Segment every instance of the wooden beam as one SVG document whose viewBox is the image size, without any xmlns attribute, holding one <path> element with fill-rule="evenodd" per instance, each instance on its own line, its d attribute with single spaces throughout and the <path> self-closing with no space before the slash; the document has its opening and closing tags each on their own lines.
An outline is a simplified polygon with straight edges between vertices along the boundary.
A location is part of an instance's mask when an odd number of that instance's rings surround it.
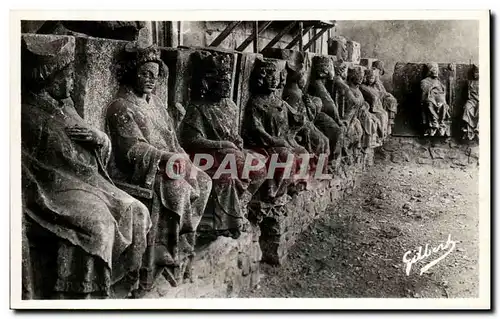
<svg viewBox="0 0 500 319">
<path fill-rule="evenodd" d="M 258 53 L 259 51 L 258 41 L 258 37 L 259 31 L 258 33 L 259 28 L 259 24 L 258 21 L 254 21 L 253 28 L 253 33 L 254 37 L 253 42 L 253 51 L 254 53 Z"/>
<path fill-rule="evenodd" d="M 264 48 L 265 49 L 271 48 L 286 34 L 291 31 L 291 30 L 297 23 L 297 21 L 293 21 L 275 36 Z"/>
<path fill-rule="evenodd" d="M 329 28 L 325 27 L 314 36 L 313 37 L 304 47 L 303 49 L 304 51 L 308 49 L 314 42 L 326 32 Z"/>
<path fill-rule="evenodd" d="M 299 31 L 300 37 L 298 43 L 299 51 L 302 52 L 303 52 L 303 38 L 304 34 L 303 27 L 303 23 L 301 20 L 299 23 Z"/>
<path fill-rule="evenodd" d="M 286 49 L 292 49 L 303 36 L 306 33 L 314 27 L 311 25 L 302 30 L 302 36 L 300 31 L 299 29 L 299 33 L 296 36 L 285 48 Z"/>
<path fill-rule="evenodd" d="M 260 34 L 270 26 L 273 21 L 268 21 L 260 26 L 258 29 L 258 31 L 256 35 L 255 32 L 257 30 L 254 30 L 253 34 L 246 39 L 237 49 L 236 47 L 236 51 L 241 51 L 245 50 L 252 41 L 254 41 L 254 37 L 256 39 L 258 39 L 258 35 Z"/>
<path fill-rule="evenodd" d="M 221 32 L 217 38 L 213 40 L 209 47 L 216 47 L 222 43 L 230 34 L 236 27 L 242 23 L 242 21 L 233 21 Z"/>
</svg>

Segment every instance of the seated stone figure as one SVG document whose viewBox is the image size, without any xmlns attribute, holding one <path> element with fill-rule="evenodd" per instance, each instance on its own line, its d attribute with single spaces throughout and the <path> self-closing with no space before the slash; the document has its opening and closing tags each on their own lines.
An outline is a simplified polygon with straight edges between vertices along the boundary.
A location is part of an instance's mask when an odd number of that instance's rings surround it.
<svg viewBox="0 0 500 319">
<path fill-rule="evenodd" d="M 385 110 L 382 104 L 381 98 L 382 94 L 376 87 L 376 79 L 378 76 L 378 69 L 367 69 L 365 73 L 365 78 L 364 83 L 360 85 L 360 90 L 362 93 L 365 100 L 370 106 L 370 112 L 374 114 L 378 119 L 380 123 L 378 133 L 383 141 L 388 135 L 389 125 L 388 121 L 389 119 L 388 114 Z"/>
<path fill-rule="evenodd" d="M 306 82 L 303 65 L 303 61 L 299 57 L 298 61 L 287 61 L 286 67 L 287 69 L 287 78 L 285 87 L 283 91 L 283 100 L 298 112 L 302 113 L 305 119 L 305 123 L 298 131 L 296 136 L 302 146 L 313 156 L 314 164 L 317 164 L 319 157 L 323 155 L 328 158 L 330 151 L 328 138 L 315 126 L 314 122 L 322 107 L 320 99 L 303 93 Z"/>
<path fill-rule="evenodd" d="M 343 152 L 347 159 L 348 163 L 358 158 L 361 153 L 363 133 L 363 129 L 358 118 L 357 109 L 358 108 L 352 107 L 352 103 L 348 103 L 350 100 L 348 95 L 350 91 L 349 85 L 346 83 L 348 72 L 348 67 L 346 63 L 340 62 L 334 68 L 336 74 L 333 79 L 331 87 L 330 85 L 331 96 L 334 102 L 337 106 L 339 110 L 339 114 L 341 122 L 346 131 L 344 141 L 344 150 Z"/>
<path fill-rule="evenodd" d="M 310 94 L 321 99 L 322 109 L 317 115 L 314 123 L 325 136 L 329 139 L 331 160 L 336 160 L 341 158 L 344 145 L 344 139 L 347 129 L 339 114 L 338 108 L 330 93 L 327 89 L 327 82 L 332 80 L 334 77 L 334 71 L 333 62 L 330 57 L 324 56 L 315 56 L 312 60 L 311 81 L 308 89 Z"/>
<path fill-rule="evenodd" d="M 25 247 L 24 251 L 32 256 L 38 255 L 42 260 L 30 265 L 31 261 L 25 261 L 23 284 L 27 292 L 35 294 L 24 298 L 33 299 L 81 299 L 114 297 L 114 285 L 122 284 L 123 298 L 137 281 L 143 254 L 146 248 L 146 237 L 151 225 L 148 210 L 143 204 L 113 185 L 105 169 L 111 150 L 111 144 L 106 134 L 86 124 L 76 111 L 70 96 L 73 86 L 74 41 L 69 38 L 50 39 L 28 36 L 23 39 L 22 64 L 22 163 L 23 209 L 26 221 L 25 239 L 35 249 Z M 37 267 L 33 273 L 28 270 Z"/>
<path fill-rule="evenodd" d="M 115 181 L 139 186 L 154 191 L 152 212 L 158 220 L 153 226 L 157 232 L 150 245 L 154 245 L 154 253 L 150 254 L 141 271 L 141 285 L 137 292 L 137 297 L 153 287 L 157 269 L 174 269 L 175 284 L 190 272 L 178 274 L 175 269 L 184 269 L 184 265 L 189 264 L 194 254 L 196 231 L 207 203 L 212 186 L 211 177 L 193 165 L 188 156 L 179 144 L 172 121 L 163 102 L 153 93 L 158 77 L 168 71 L 161 59 L 159 50 L 153 45 L 141 47 L 139 42 L 126 45 L 126 51 L 130 56 L 120 78 L 122 85 L 115 100 L 111 102 L 106 111 L 107 126 L 113 146 L 113 160 L 109 168 L 110 174 Z"/>
<path fill-rule="evenodd" d="M 479 74 L 479 70 L 477 66 L 473 65 L 471 69 L 471 77 L 472 79 L 468 81 L 468 98 L 465 104 L 462 119 L 464 123 L 463 130 L 464 134 L 463 138 L 466 140 L 476 140 L 479 136 Z"/>
<path fill-rule="evenodd" d="M 445 87 L 438 78 L 439 72 L 439 68 L 437 63 L 430 63 L 426 65 L 427 69 L 427 77 L 420 82 L 421 94 L 422 119 L 424 127 L 424 136 L 450 136 L 449 112 L 450 110 L 446 100 L 446 91 Z"/>
<path fill-rule="evenodd" d="M 341 97 L 342 97 L 344 105 L 343 111 L 345 121 L 350 121 L 353 126 L 352 130 L 354 136 L 359 136 L 359 124 L 352 120 L 357 118 L 363 130 L 362 141 L 362 148 L 374 148 L 381 145 L 380 138 L 381 125 L 379 120 L 374 114 L 370 112 L 370 107 L 364 99 L 363 95 L 359 88 L 364 78 L 364 68 L 359 66 L 355 66 L 348 69 L 347 79 L 346 83 L 338 79 L 335 85 Z"/>
<path fill-rule="evenodd" d="M 379 60 L 373 62 L 372 67 L 373 68 L 379 71 L 378 76 L 376 76 L 375 82 L 373 86 L 379 91 L 381 95 L 380 98 L 382 102 L 383 108 L 387 111 L 389 120 L 388 130 L 387 134 L 391 136 L 395 121 L 397 113 L 398 103 L 395 97 L 391 93 L 387 92 L 380 78 L 380 76 L 384 75 L 385 71 L 383 62 Z"/>
<path fill-rule="evenodd" d="M 254 160 L 259 161 L 260 156 L 252 151 L 243 149 L 243 141 L 238 132 L 239 110 L 231 98 L 232 69 L 229 60 L 225 54 L 211 53 L 200 51 L 196 53 L 194 61 L 196 72 L 193 79 L 192 91 L 194 97 L 180 128 L 180 140 L 183 147 L 192 157 L 202 154 L 210 155 L 214 160 L 214 164 L 205 171 L 213 178 L 212 196 L 214 207 L 207 209 L 197 232 L 215 232 L 215 234 L 238 238 L 246 222 L 246 208 L 253 195 L 265 181 L 266 175 L 265 165 L 252 164 L 262 168 L 250 171 L 246 177 L 243 171 L 247 156 L 253 156 Z M 222 166 L 233 173 L 217 173 Z"/>
<path fill-rule="evenodd" d="M 267 178 L 259 194 L 262 201 L 275 203 L 284 199 L 283 195 L 288 193 L 288 187 L 298 185 L 293 178 L 299 167 L 297 159 L 299 154 L 307 154 L 307 150 L 298 144 L 290 127 L 299 125 L 305 120 L 302 114 L 298 113 L 275 92 L 285 80 L 278 64 L 278 60 L 266 58 L 257 60 L 251 78 L 251 96 L 245 110 L 243 122 L 243 135 L 244 146 L 272 159 L 273 154 L 277 154 L 279 163 L 289 163 L 291 168 L 289 175 L 286 169 L 277 169 L 272 172 L 271 178 Z"/>
</svg>

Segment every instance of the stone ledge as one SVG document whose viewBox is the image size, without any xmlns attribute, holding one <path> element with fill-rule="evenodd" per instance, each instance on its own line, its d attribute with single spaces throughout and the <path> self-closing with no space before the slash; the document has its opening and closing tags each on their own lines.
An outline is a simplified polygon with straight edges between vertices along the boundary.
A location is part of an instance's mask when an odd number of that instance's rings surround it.
<svg viewBox="0 0 500 319">
<path fill-rule="evenodd" d="M 225 237 L 220 237 L 206 246 L 199 248 L 193 262 L 192 274 L 194 277 L 190 282 L 184 283 L 176 287 L 172 287 L 162 275 L 157 281 L 155 288 L 143 297 L 147 299 L 162 298 L 221 298 L 236 297 L 241 291 L 255 287 L 258 283 L 260 278 L 259 265 L 262 255 L 258 241 L 260 230 L 256 227 L 252 227 L 249 232 L 243 233 L 240 238 L 236 239 Z"/>
</svg>

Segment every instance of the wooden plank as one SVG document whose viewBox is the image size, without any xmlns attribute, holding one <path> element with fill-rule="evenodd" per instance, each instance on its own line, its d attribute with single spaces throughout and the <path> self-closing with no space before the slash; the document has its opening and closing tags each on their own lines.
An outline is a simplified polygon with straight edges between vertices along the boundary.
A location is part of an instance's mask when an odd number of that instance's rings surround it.
<svg viewBox="0 0 500 319">
<path fill-rule="evenodd" d="M 298 43 L 300 53 L 301 52 L 303 52 L 303 38 L 304 34 L 303 27 L 303 23 L 301 20 L 299 23 L 299 35 L 300 35 Z"/>
<path fill-rule="evenodd" d="M 293 21 L 281 31 L 265 46 L 263 50 L 270 48 L 271 48 L 277 43 L 278 43 L 281 38 L 286 34 L 291 31 L 291 30 L 297 23 L 297 21 Z"/>
<path fill-rule="evenodd" d="M 304 51 L 308 49 L 312 44 L 326 32 L 329 28 L 327 28 L 325 27 L 314 36 L 313 37 L 303 48 Z"/>
<path fill-rule="evenodd" d="M 253 51 L 254 53 L 258 53 L 259 52 L 258 41 L 258 37 L 259 31 L 258 33 L 259 27 L 258 21 L 254 21 L 253 30 L 254 39 L 253 40 Z"/>
<path fill-rule="evenodd" d="M 303 36 L 303 34 L 307 33 L 307 32 L 313 28 L 313 26 L 311 25 L 309 26 L 308 26 L 303 29 L 302 36 L 301 35 L 300 30 L 299 32 L 296 36 L 285 48 L 286 49 L 292 49 Z"/>
<path fill-rule="evenodd" d="M 222 43 L 236 27 L 242 23 L 242 21 L 235 21 L 233 22 L 232 22 L 221 32 L 217 38 L 213 40 L 211 44 L 208 46 L 212 47 L 216 47 Z"/>
<path fill-rule="evenodd" d="M 257 38 L 259 34 L 260 34 L 270 26 L 273 21 L 268 21 L 259 27 L 257 35 L 255 35 L 255 30 L 252 35 L 247 38 L 237 49 L 236 47 L 236 51 L 241 51 L 245 50 L 252 41 L 254 41 L 254 38 Z"/>
</svg>

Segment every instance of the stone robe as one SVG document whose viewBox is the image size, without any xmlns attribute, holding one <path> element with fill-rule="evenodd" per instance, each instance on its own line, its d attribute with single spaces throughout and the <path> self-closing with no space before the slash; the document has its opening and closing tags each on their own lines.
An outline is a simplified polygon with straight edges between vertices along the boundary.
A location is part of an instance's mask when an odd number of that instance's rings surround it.
<svg viewBox="0 0 500 319">
<path fill-rule="evenodd" d="M 186 174 L 180 178 L 169 178 L 163 168 L 159 166 L 161 158 L 177 155 L 188 157 L 178 142 L 173 123 L 167 112 L 165 105 L 155 95 L 151 95 L 147 101 L 136 96 L 130 88 L 122 87 L 115 100 L 107 107 L 107 126 L 114 149 L 112 161 L 109 170 L 113 179 L 154 190 L 159 199 L 161 207 L 156 245 L 166 249 L 176 264 L 180 263 L 194 254 L 195 233 L 208 200 L 212 185 L 211 179 L 208 175 L 197 168 L 187 159 Z M 190 174 L 193 169 L 196 174 Z"/>
<path fill-rule="evenodd" d="M 382 104 L 381 98 L 382 94 L 374 85 L 369 85 L 361 84 L 360 89 L 366 102 L 370 105 L 370 112 L 376 116 L 380 123 L 379 128 L 379 135 L 383 140 L 388 136 L 389 128 L 389 117 L 387 112 L 384 108 Z"/>
<path fill-rule="evenodd" d="M 26 237 L 40 238 L 40 231 L 46 231 L 57 238 L 55 247 L 47 242 L 47 249 L 54 252 L 55 256 L 48 254 L 44 257 L 57 261 L 54 269 L 47 270 L 56 272 L 54 287 L 48 288 L 57 293 L 82 298 L 88 295 L 106 297 L 110 295 L 110 287 L 128 274 L 139 270 L 146 245 L 146 237 L 151 225 L 147 208 L 138 201 L 113 185 L 106 173 L 105 167 L 109 158 L 111 144 L 107 138 L 99 148 L 93 148 L 74 141 L 67 135 L 66 129 L 76 126 L 89 127 L 77 113 L 70 99 L 65 100 L 62 105 L 47 94 L 25 97 L 22 104 L 22 164 L 23 186 L 23 210 L 33 229 L 39 230 L 31 233 L 27 231 Z"/>
<path fill-rule="evenodd" d="M 465 125 L 463 129 L 465 139 L 472 140 L 479 134 L 479 83 L 476 79 L 475 81 L 469 81 L 468 86 L 468 99 L 465 104 L 464 108 L 464 112 L 462 116 L 462 121 L 463 119 Z"/>
<path fill-rule="evenodd" d="M 392 129 L 394 125 L 397 112 L 398 103 L 395 97 L 391 93 L 387 92 L 380 78 L 377 78 L 375 82 L 375 87 L 381 94 L 380 98 L 382 102 L 383 108 L 387 111 L 389 120 L 388 118 L 389 126 L 388 135 L 392 134 Z"/>
<path fill-rule="evenodd" d="M 266 176 L 265 168 L 255 171 L 251 171 L 248 178 L 241 177 L 247 155 L 259 158 L 258 154 L 249 150 L 242 149 L 243 141 L 238 132 L 239 109 L 231 99 L 224 98 L 217 102 L 208 102 L 202 101 L 191 104 L 183 121 L 180 130 L 182 147 L 193 157 L 197 154 L 208 154 L 214 158 L 214 165 L 205 171 L 213 178 L 227 154 L 234 155 L 235 162 L 228 161 L 229 165 L 236 164 L 236 167 L 224 167 L 235 169 L 237 175 L 223 174 L 218 178 L 213 180 L 213 191 L 216 207 L 206 211 L 200 228 L 219 232 L 228 231 L 233 231 L 241 229 L 245 223 L 246 207 L 252 196 L 264 181 Z M 220 148 L 220 141 L 226 141 L 234 143 L 240 149 Z"/>
<path fill-rule="evenodd" d="M 446 91 L 444 85 L 436 78 L 428 77 L 421 81 L 421 99 L 423 110 L 422 109 L 423 119 L 423 123 L 426 127 L 426 134 L 433 136 L 435 133 L 439 131 L 439 135 L 448 135 L 448 130 L 446 121 L 449 119 L 449 107 L 446 101 Z"/>
</svg>

